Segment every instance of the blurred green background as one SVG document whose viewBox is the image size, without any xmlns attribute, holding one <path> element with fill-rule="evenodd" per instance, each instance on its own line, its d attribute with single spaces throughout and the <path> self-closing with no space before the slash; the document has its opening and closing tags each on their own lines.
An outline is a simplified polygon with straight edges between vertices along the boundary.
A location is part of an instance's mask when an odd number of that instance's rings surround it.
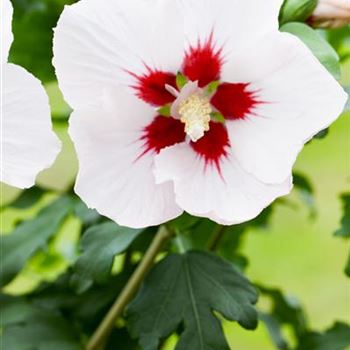
<svg viewBox="0 0 350 350">
<path fill-rule="evenodd" d="M 280 204 L 276 206 L 269 229 L 251 229 L 240 251 L 249 258 L 249 264 L 246 274 L 253 282 L 279 288 L 287 295 L 298 298 L 307 311 L 312 329 L 323 330 L 333 324 L 335 320 L 350 323 L 350 287 L 349 280 L 343 272 L 349 253 L 349 242 L 332 236 L 339 226 L 342 213 L 340 194 L 350 191 L 350 112 L 341 116 L 331 128 L 328 136 L 321 140 L 315 140 L 306 146 L 298 159 L 295 169 L 308 176 L 314 186 L 317 215 L 314 219 L 310 217 L 310 211 L 294 191 L 289 197 L 290 205 Z M 5 290 L 10 293 L 21 294 L 31 289 L 43 280 L 51 280 L 67 268 L 70 261 L 74 261 L 77 253 L 76 242 L 80 222 L 72 217 L 62 228 L 49 249 L 36 255 L 24 270 Z M 41 186 L 63 192 L 72 186 L 77 169 L 77 163 L 73 147 L 68 137 L 66 117 L 69 113 L 69 108 L 64 102 L 55 82 L 50 82 L 45 85 L 50 97 L 55 130 L 63 142 L 63 150 L 52 168 L 41 173 L 37 182 Z M 225 323 L 225 331 L 232 348 L 243 350 L 274 350 L 265 327 L 261 326 L 254 332 L 249 332 L 232 323 Z M 29 210 L 6 208 L 1 211 L 1 221 L 2 233 L 9 233 L 18 221 L 31 217 L 50 199 L 50 195 L 43 198 L 39 203 Z M 15 198 L 20 191 L 1 184 L 1 200 L 3 205 Z M 350 85 L 350 60 L 346 59 L 342 65 L 344 85 Z M 263 309 L 266 302 L 263 297 L 259 303 Z M 173 343 L 170 339 L 168 349 L 173 348 Z M 17 56 L 14 60 L 20 61 L 22 56 Z"/>
</svg>

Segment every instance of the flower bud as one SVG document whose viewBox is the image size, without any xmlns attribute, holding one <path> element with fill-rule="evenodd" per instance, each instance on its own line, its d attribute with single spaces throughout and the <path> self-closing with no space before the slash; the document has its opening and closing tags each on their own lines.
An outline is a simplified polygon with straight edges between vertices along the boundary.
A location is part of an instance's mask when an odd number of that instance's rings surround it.
<svg viewBox="0 0 350 350">
<path fill-rule="evenodd" d="M 344 26 L 350 23 L 350 0 L 319 0 L 317 6 L 309 19 L 309 22 L 312 26 L 320 28 L 339 28 Z"/>
<path fill-rule="evenodd" d="M 316 0 L 285 0 L 280 13 L 280 24 L 282 25 L 289 22 L 303 22 L 307 20 L 311 16 L 317 5 L 318 1 Z"/>
</svg>

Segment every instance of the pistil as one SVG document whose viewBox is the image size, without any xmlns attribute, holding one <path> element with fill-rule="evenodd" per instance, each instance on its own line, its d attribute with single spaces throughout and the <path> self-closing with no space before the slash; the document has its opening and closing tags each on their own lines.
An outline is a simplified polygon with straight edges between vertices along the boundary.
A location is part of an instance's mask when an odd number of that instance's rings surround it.
<svg viewBox="0 0 350 350">
<path fill-rule="evenodd" d="M 181 122 L 185 124 L 185 131 L 194 143 L 204 136 L 205 132 L 209 131 L 210 115 L 212 109 L 209 100 L 206 96 L 200 94 L 194 93 L 196 94 L 190 95 L 186 100 L 182 101 L 178 110 L 181 117 Z"/>
<path fill-rule="evenodd" d="M 211 114 L 213 110 L 210 103 L 210 96 L 202 89 L 198 87 L 198 82 L 188 82 L 178 93 L 176 90 L 176 99 L 171 108 L 171 115 L 176 118 L 180 119 L 185 125 L 185 131 L 193 143 L 202 138 L 209 129 Z M 170 90 L 169 87 L 166 88 Z M 175 92 L 173 92 L 174 96 Z"/>
</svg>

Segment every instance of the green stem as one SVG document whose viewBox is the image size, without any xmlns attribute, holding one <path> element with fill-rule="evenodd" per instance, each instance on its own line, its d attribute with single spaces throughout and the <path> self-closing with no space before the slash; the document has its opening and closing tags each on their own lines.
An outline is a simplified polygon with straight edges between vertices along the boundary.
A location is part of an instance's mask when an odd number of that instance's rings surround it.
<svg viewBox="0 0 350 350">
<path fill-rule="evenodd" d="M 186 249 L 183 241 L 181 236 L 178 233 L 175 237 L 175 243 L 179 251 L 179 253 L 184 254 L 186 251 Z"/>
<path fill-rule="evenodd" d="M 226 227 L 222 225 L 217 225 L 217 226 L 214 231 L 212 236 L 211 237 L 207 246 L 208 250 L 213 251 L 215 251 L 218 247 L 220 242 L 224 235 Z"/>
<path fill-rule="evenodd" d="M 168 231 L 164 226 L 161 226 L 140 263 L 132 275 L 113 305 L 97 329 L 92 336 L 86 348 L 88 350 L 100 350 L 105 340 L 114 327 L 116 321 L 121 315 L 124 309 L 136 293 L 140 285 L 153 264 L 156 257 L 167 240 L 171 238 L 172 232 Z"/>
</svg>

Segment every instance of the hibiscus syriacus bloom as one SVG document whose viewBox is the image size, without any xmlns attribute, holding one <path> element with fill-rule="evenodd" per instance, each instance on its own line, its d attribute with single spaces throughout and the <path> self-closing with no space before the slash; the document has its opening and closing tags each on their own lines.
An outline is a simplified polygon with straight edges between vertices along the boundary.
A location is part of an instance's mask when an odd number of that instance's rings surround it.
<svg viewBox="0 0 350 350">
<path fill-rule="evenodd" d="M 316 8 L 310 20 L 311 24 L 317 27 L 328 28 L 338 28 L 346 25 L 350 23 L 350 0 L 319 0 Z"/>
<path fill-rule="evenodd" d="M 13 39 L 11 27 L 13 10 L 9 0 L 2 0 L 1 5 L 1 181 L 20 188 L 26 188 L 33 185 L 38 172 L 50 166 L 56 157 L 60 149 L 60 142 L 51 127 L 50 111 L 47 94 L 39 81 L 22 67 L 7 63 L 8 55 Z"/>
<path fill-rule="evenodd" d="M 339 85 L 298 38 L 278 31 L 278 16 L 282 0 L 83 0 L 76 4 L 65 8 L 55 32 L 54 43 L 54 63 L 62 91 L 74 110 L 70 123 L 70 134 L 75 144 L 80 164 L 80 169 L 75 190 L 87 204 L 122 225 L 140 227 L 162 223 L 181 214 L 184 210 L 194 215 L 209 218 L 223 224 L 234 224 L 252 219 L 275 199 L 290 192 L 292 185 L 291 170 L 297 156 L 305 142 L 336 119 L 344 107 L 346 95 Z"/>
</svg>

